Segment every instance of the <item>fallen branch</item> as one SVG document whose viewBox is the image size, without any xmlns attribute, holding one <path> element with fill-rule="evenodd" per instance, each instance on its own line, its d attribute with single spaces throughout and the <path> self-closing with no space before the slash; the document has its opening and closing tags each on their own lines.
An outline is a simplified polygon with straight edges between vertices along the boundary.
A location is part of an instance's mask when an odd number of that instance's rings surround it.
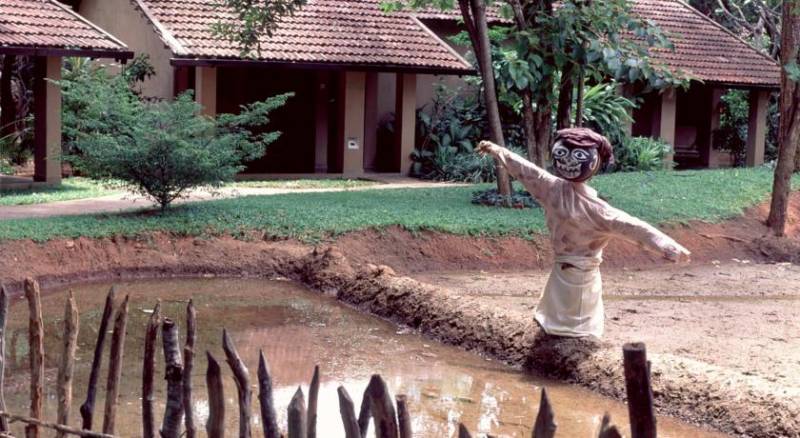
<svg viewBox="0 0 800 438">
<path fill-rule="evenodd" d="M 0 416 L 12 423 L 16 422 L 20 422 L 35 426 L 54 430 L 68 434 L 89 438 L 116 438 L 112 435 L 111 435 L 78 429 L 63 425 L 51 423 L 28 417 L 12 414 L 5 412 L 0 412 Z"/>
<path fill-rule="evenodd" d="M 717 234 L 713 234 L 697 233 L 701 236 L 710 240 L 717 238 L 725 239 L 733 241 L 742 243 L 746 243 L 748 241 L 747 240 L 740 238 L 732 236 Z"/>
</svg>

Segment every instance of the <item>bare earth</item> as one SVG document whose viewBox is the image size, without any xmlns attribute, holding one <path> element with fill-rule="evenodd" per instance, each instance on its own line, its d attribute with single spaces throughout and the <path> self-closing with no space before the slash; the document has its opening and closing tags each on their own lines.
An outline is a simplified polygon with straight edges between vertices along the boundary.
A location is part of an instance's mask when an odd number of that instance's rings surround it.
<svg viewBox="0 0 800 438">
<path fill-rule="evenodd" d="M 615 269 L 603 272 L 606 312 L 606 341 L 619 346 L 626 342 L 643 341 L 651 352 L 673 354 L 732 369 L 790 387 L 800 388 L 800 266 L 788 263 L 766 264 L 732 260 L 721 263 L 682 266 L 670 265 L 642 270 Z M 443 272 L 416 274 L 415 279 L 445 288 L 457 295 L 467 296 L 510 313 L 530 317 L 547 279 L 547 272 L 537 271 L 493 273 L 477 272 Z"/>
</svg>

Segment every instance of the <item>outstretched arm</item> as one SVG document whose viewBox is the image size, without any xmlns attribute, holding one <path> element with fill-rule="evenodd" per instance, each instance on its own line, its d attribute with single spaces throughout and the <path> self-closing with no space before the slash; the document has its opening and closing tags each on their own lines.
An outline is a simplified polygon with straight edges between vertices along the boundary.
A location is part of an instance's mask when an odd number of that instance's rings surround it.
<svg viewBox="0 0 800 438">
<path fill-rule="evenodd" d="M 668 259 L 677 262 L 682 262 L 689 261 L 691 255 L 690 251 L 662 232 L 653 226 L 639 219 L 617 209 L 609 219 L 613 233 L 618 236 L 634 243 L 638 243 L 652 250 L 661 254 Z"/>
<path fill-rule="evenodd" d="M 509 174 L 521 182 L 530 193 L 538 200 L 542 201 L 550 190 L 558 180 L 558 178 L 517 154 L 505 148 L 488 141 L 481 141 L 475 150 L 482 155 L 490 155 L 496 159 L 508 170 Z"/>
</svg>

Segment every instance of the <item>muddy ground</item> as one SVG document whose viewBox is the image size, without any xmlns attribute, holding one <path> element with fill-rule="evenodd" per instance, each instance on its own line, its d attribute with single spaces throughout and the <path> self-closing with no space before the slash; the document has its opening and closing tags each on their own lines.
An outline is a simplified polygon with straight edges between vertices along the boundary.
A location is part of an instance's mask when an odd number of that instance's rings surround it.
<svg viewBox="0 0 800 438">
<path fill-rule="evenodd" d="M 616 242 L 607 249 L 604 272 L 607 295 L 607 337 L 600 343 L 546 337 L 531 320 L 532 311 L 553 257 L 546 239 L 460 237 L 433 233 L 411 234 L 398 229 L 353 233 L 313 247 L 299 242 L 272 240 L 266 235 L 243 241 L 227 237 L 201 239 L 155 234 L 139 238 L 57 240 L 42 244 L 28 241 L 0 242 L 0 279 L 17 292 L 24 277 L 36 277 L 45 287 L 72 282 L 121 278 L 225 275 L 293 278 L 332 294 L 362 309 L 412 327 L 431 336 L 564 381 L 577 383 L 612 397 L 624 399 L 620 346 L 624 341 L 645 340 L 650 353 L 658 411 L 739 436 L 800 437 L 800 266 L 800 195 L 793 196 L 788 239 L 772 239 L 762 223 L 766 207 L 753 208 L 742 217 L 719 224 L 695 223 L 665 228 L 693 252 L 693 263 L 688 266 L 671 265 L 633 245 Z"/>
</svg>

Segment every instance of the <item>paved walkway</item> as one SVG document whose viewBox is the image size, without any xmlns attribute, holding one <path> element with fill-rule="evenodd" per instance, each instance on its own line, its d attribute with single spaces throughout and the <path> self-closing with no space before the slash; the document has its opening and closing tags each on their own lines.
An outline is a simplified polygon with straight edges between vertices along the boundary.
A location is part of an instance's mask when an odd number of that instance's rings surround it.
<svg viewBox="0 0 800 438">
<path fill-rule="evenodd" d="M 125 211 L 146 208 L 153 208 L 152 202 L 138 195 L 128 193 L 101 197 L 39 204 L 0 207 L 0 220 L 35 218 L 88 214 L 117 213 Z M 359 187 L 345 188 L 327 188 L 305 189 L 277 188 L 222 188 L 213 194 L 207 191 L 198 190 L 191 193 L 188 197 L 175 201 L 176 204 L 255 195 L 274 195 L 294 193 L 312 193 L 375 190 L 406 188 L 429 188 L 461 185 L 456 184 L 425 181 L 409 178 L 392 177 L 381 183 Z"/>
</svg>

